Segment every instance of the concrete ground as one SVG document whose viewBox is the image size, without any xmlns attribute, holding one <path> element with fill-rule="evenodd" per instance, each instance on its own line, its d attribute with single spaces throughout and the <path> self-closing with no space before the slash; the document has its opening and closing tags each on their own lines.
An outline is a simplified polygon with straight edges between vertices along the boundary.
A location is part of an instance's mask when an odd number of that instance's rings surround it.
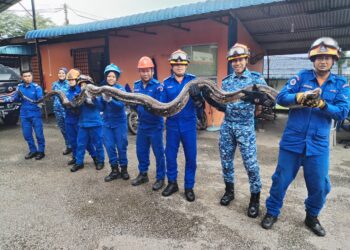
<svg viewBox="0 0 350 250">
<path fill-rule="evenodd" d="M 285 121 L 285 115 L 279 115 L 278 119 L 265 125 L 265 132 L 257 133 L 258 154 L 263 182 L 261 215 L 256 220 L 246 217 L 246 209 L 249 202 L 249 188 L 247 178 L 239 152 L 236 156 L 236 199 L 227 207 L 220 206 L 219 201 L 224 191 L 218 148 L 218 132 L 198 132 L 198 166 L 195 190 L 197 198 L 192 204 L 186 201 L 183 194 L 183 181 L 184 159 L 182 149 L 179 153 L 179 177 L 180 191 L 169 198 L 162 197 L 160 192 L 153 192 L 151 188 L 155 174 L 154 160 L 152 156 L 149 184 L 133 188 L 130 181 L 118 180 L 106 184 L 103 179 L 110 171 L 108 165 L 102 171 L 96 171 L 90 157 L 86 156 L 84 169 L 72 174 L 66 164 L 70 157 L 62 156 L 63 140 L 52 118 L 45 126 L 45 133 L 47 146 L 46 157 L 41 161 L 23 159 L 28 150 L 19 126 L 11 128 L 0 126 L 0 249 L 98 249 L 102 250 L 123 249 L 350 249 L 350 151 L 339 144 L 331 152 L 330 176 L 332 183 L 332 190 L 320 217 L 321 222 L 327 231 L 327 236 L 322 238 L 316 236 L 303 225 L 305 213 L 303 203 L 307 195 L 302 170 L 290 187 L 286 197 L 282 214 L 272 230 L 267 231 L 260 227 L 260 222 L 265 211 L 264 203 L 268 193 L 278 154 L 278 143 Z M 132 178 L 137 176 L 137 160 L 135 156 L 135 136 L 130 135 L 128 151 L 129 161 L 129 171 Z"/>
</svg>

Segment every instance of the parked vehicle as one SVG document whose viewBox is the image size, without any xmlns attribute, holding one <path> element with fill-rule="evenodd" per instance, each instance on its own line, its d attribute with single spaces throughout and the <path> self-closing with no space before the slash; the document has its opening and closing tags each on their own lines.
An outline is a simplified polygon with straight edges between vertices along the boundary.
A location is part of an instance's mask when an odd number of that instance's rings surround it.
<svg viewBox="0 0 350 250">
<path fill-rule="evenodd" d="M 20 82 L 20 78 L 19 74 L 9 67 L 0 64 L 0 117 L 6 125 L 14 125 L 18 123 L 19 117 L 19 111 L 20 103 L 14 102 L 10 102 L 6 101 L 7 97 L 10 97 L 14 95 Z"/>
</svg>

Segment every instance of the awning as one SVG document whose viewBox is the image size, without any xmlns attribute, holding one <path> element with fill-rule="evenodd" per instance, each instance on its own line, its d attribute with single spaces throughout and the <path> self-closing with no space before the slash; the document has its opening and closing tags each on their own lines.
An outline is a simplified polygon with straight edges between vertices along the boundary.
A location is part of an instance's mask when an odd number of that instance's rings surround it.
<svg viewBox="0 0 350 250">
<path fill-rule="evenodd" d="M 0 55 L 4 55 L 19 56 L 31 56 L 35 55 L 35 50 L 34 46 L 28 45 L 8 45 L 6 46 L 1 46 L 0 49 Z"/>
<path fill-rule="evenodd" d="M 20 2 L 20 0 L 3 0 L 1 1 L 0 2 L 0 12 L 2 12 L 9 8 L 10 7 L 18 2 Z"/>
</svg>

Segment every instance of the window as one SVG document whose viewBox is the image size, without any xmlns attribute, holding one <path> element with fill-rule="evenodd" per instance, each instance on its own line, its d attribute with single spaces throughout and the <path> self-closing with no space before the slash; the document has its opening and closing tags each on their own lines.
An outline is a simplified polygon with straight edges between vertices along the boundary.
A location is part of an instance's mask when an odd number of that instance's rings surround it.
<svg viewBox="0 0 350 250">
<path fill-rule="evenodd" d="M 214 44 L 207 45 L 199 45 L 185 46 L 182 48 L 189 56 L 191 62 L 188 67 L 188 72 L 193 74 L 199 77 L 206 77 L 215 80 L 217 79 L 217 53 L 218 47 Z"/>
</svg>

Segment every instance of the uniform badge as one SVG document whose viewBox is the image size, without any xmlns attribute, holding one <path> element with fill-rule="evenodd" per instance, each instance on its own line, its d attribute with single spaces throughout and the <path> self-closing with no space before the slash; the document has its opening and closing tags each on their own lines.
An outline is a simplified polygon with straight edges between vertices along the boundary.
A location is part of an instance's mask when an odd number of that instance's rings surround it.
<svg viewBox="0 0 350 250">
<path fill-rule="evenodd" d="M 296 79 L 291 79 L 290 81 L 290 85 L 294 86 L 296 83 Z"/>
</svg>

